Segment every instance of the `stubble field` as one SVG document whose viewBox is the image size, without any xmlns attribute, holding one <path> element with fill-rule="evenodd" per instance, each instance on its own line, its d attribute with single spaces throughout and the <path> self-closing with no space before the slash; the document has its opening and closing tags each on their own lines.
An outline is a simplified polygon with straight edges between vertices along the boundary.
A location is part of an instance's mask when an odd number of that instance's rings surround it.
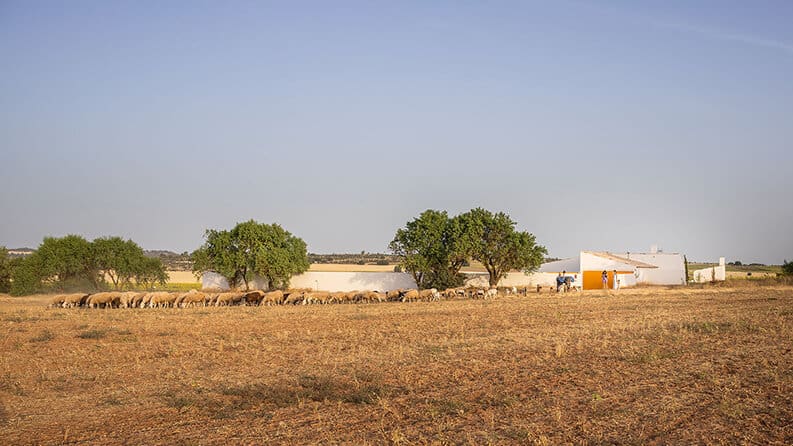
<svg viewBox="0 0 793 446">
<path fill-rule="evenodd" d="M 793 287 L 622 290 L 609 296 L 594 291 L 561 298 L 548 294 L 490 300 L 316 306 L 85 310 L 45 309 L 47 297 L 13 298 L 0 294 L 0 438 L 4 444 L 555 444 L 792 444 L 793 432 Z"/>
</svg>

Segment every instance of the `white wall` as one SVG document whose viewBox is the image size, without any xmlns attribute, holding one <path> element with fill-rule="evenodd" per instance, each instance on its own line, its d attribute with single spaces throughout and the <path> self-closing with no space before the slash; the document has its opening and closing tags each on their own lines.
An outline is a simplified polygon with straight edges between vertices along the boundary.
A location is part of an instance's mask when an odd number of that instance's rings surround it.
<svg viewBox="0 0 793 446">
<path fill-rule="evenodd" d="M 549 273 L 537 272 L 528 274 L 517 272 L 510 272 L 498 282 L 498 287 L 524 287 L 522 286 L 535 287 L 538 285 L 545 286 L 556 286 L 556 278 L 559 273 Z M 465 285 L 474 287 L 489 288 L 489 275 L 486 273 L 465 273 L 467 277 Z M 569 276 L 578 276 L 574 285 L 581 285 L 581 277 L 576 273 L 569 274 Z"/>
<path fill-rule="evenodd" d="M 699 283 L 704 283 L 714 281 L 722 281 L 726 280 L 726 271 L 725 258 L 721 257 L 718 266 L 695 270 L 693 273 L 693 281 Z"/>
<path fill-rule="evenodd" d="M 230 288 L 229 284 L 225 277 L 215 272 L 207 272 L 202 274 L 201 281 L 202 289 L 209 290 L 229 290 Z M 255 289 L 268 290 L 268 281 L 262 277 L 256 277 L 247 284 L 250 289 Z"/>
<path fill-rule="evenodd" d="M 202 289 L 207 290 L 227 290 L 230 288 L 227 280 L 223 276 L 218 273 L 214 272 L 204 272 L 201 277 Z"/>
<path fill-rule="evenodd" d="M 408 289 L 417 287 L 410 273 L 382 272 L 307 272 L 292 278 L 289 285 L 294 288 L 308 288 L 326 291 L 347 291 L 362 290 L 387 291 L 401 288 Z"/>
<path fill-rule="evenodd" d="M 326 291 L 345 291 L 362 290 L 385 291 L 402 288 L 416 288 L 416 284 L 409 273 L 382 272 L 307 272 L 300 275 L 293 276 L 290 281 L 290 288 L 308 288 Z M 212 272 L 202 274 L 202 289 L 210 289 L 229 290 L 229 285 L 226 279 L 218 273 Z M 267 290 L 267 280 L 258 277 L 249 283 L 250 289 L 258 289 Z"/>
<path fill-rule="evenodd" d="M 636 286 L 637 282 L 636 273 L 631 274 L 617 274 L 618 279 L 620 288 L 625 287 L 629 287 Z"/>
<path fill-rule="evenodd" d="M 621 253 L 616 255 L 656 266 L 659 268 L 638 268 L 637 282 L 642 284 L 663 285 L 685 285 L 687 282 L 685 271 L 684 255 L 675 253 Z"/>
</svg>

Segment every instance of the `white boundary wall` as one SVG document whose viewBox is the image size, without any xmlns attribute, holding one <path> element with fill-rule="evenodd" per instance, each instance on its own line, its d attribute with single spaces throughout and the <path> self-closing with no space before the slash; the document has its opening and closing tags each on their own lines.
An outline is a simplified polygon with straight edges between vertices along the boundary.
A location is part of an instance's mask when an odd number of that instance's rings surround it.
<svg viewBox="0 0 793 446">
<path fill-rule="evenodd" d="M 722 281 L 726 280 L 726 270 L 725 257 L 720 257 L 718 266 L 695 270 L 693 273 L 693 281 L 697 283 L 703 283 L 715 281 Z"/>
<path fill-rule="evenodd" d="M 401 288 L 408 289 L 417 287 L 410 273 L 382 272 L 316 272 L 307 272 L 291 278 L 290 286 L 294 288 L 308 288 L 325 291 L 341 291 L 370 290 L 383 292 Z"/>
<path fill-rule="evenodd" d="M 403 288 L 416 288 L 416 284 L 412 277 L 409 273 L 382 272 L 307 272 L 290 278 L 290 288 L 307 288 L 324 291 L 339 291 L 370 290 L 383 292 Z M 218 273 L 212 272 L 203 273 L 201 280 L 203 289 L 227 290 L 230 288 L 226 279 Z M 262 278 L 258 277 L 249 283 L 250 289 L 256 289 L 267 290 L 267 281 Z"/>
<path fill-rule="evenodd" d="M 224 291 L 230 289 L 229 284 L 225 277 L 215 272 L 207 272 L 202 274 L 201 281 L 202 289 L 207 290 L 220 290 Z M 261 277 L 256 277 L 248 283 L 248 287 L 253 290 L 254 289 L 268 290 L 268 281 Z"/>
<path fill-rule="evenodd" d="M 519 286 L 523 286 L 536 287 L 537 285 L 546 286 L 555 286 L 558 273 L 537 272 L 528 274 L 516 271 L 510 272 L 505 277 L 499 281 L 498 286 L 502 287 Z M 489 288 L 489 277 L 488 273 L 469 273 L 464 273 L 467 277 L 464 285 L 484 288 Z M 576 273 L 569 273 L 568 276 L 578 276 L 574 285 L 580 285 L 580 276 Z"/>
</svg>

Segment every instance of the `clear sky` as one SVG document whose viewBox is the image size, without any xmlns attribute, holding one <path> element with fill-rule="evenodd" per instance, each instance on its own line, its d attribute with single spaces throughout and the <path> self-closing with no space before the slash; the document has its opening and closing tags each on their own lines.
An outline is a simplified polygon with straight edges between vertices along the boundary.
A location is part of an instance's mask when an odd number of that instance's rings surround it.
<svg viewBox="0 0 793 446">
<path fill-rule="evenodd" d="M 396 229 L 429 207 L 454 214 L 479 206 L 508 213 L 556 257 L 572 256 L 582 249 L 639 252 L 656 243 L 664 250 L 687 253 L 689 259 L 776 263 L 793 258 L 793 11 L 792 1 L 395 1 L 389 2 L 11 1 L 0 1 L 0 245 L 36 247 L 45 235 L 124 236 L 146 248 L 191 251 L 200 245 L 206 228 L 227 228 L 247 219 L 278 223 L 305 240 L 311 252 L 384 252 Z"/>
</svg>

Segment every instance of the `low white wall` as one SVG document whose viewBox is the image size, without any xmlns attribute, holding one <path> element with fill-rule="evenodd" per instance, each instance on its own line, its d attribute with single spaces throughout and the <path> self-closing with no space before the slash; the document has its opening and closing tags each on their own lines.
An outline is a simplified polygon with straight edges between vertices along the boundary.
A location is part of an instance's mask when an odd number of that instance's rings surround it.
<svg viewBox="0 0 793 446">
<path fill-rule="evenodd" d="M 693 273 L 693 280 L 697 283 L 703 283 L 715 281 L 722 281 L 726 280 L 726 270 L 725 259 L 722 257 L 718 266 L 695 270 Z"/>
<path fill-rule="evenodd" d="M 202 275 L 201 279 L 202 289 L 207 290 L 229 290 L 230 288 L 229 284 L 225 277 L 215 272 L 207 272 Z M 256 277 L 247 284 L 250 289 L 255 289 L 268 290 L 268 281 L 264 278 L 260 277 Z"/>
<path fill-rule="evenodd" d="M 227 290 L 230 288 L 227 280 L 223 276 L 218 273 L 214 272 L 204 272 L 201 277 L 202 289 L 207 290 Z"/>
<path fill-rule="evenodd" d="M 498 286 L 502 287 L 521 287 L 525 286 L 534 287 L 538 285 L 545 286 L 556 286 L 556 278 L 559 273 L 550 273 L 536 272 L 528 274 L 521 272 L 509 272 L 506 276 L 499 281 Z M 466 273 L 467 278 L 465 282 L 466 286 L 485 288 L 489 287 L 489 275 L 486 273 Z M 567 274 L 576 278 L 574 285 L 579 286 L 582 282 L 579 274 Z"/>
<path fill-rule="evenodd" d="M 416 288 L 416 284 L 410 273 L 382 272 L 306 272 L 291 279 L 290 286 L 294 288 L 308 288 L 326 291 L 340 291 L 371 290 L 384 292 L 390 290 L 403 288 L 405 289 Z"/>
<path fill-rule="evenodd" d="M 636 274 L 617 274 L 617 278 L 619 282 L 619 288 L 627 287 L 631 287 L 636 286 L 637 283 Z"/>
</svg>

